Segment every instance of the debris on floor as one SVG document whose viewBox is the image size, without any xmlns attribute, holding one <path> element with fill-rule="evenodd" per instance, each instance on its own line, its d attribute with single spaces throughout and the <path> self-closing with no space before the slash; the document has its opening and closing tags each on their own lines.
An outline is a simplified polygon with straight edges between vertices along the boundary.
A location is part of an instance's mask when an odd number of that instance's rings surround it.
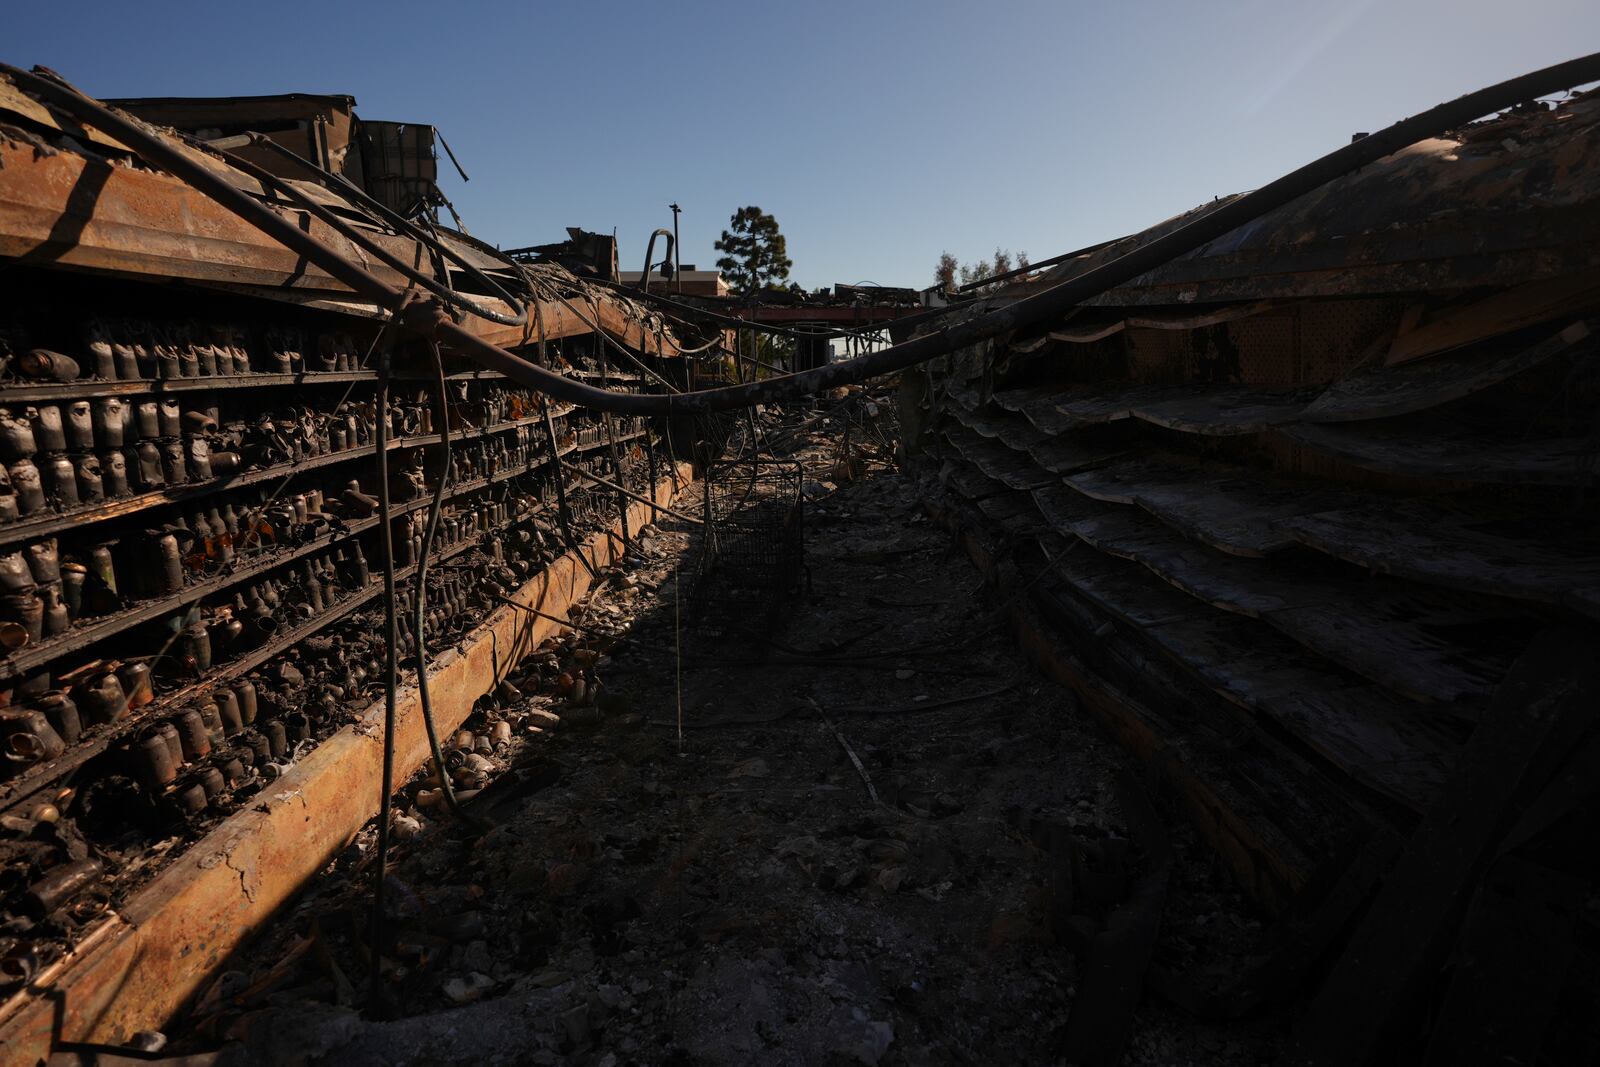
<svg viewBox="0 0 1600 1067">
<path fill-rule="evenodd" d="M 538 652 L 456 735 L 446 761 L 471 823 L 449 819 L 433 777 L 412 782 L 395 823 L 402 849 L 389 881 L 394 965 L 384 973 L 400 1018 L 362 1019 L 371 828 L 201 1000 L 185 1038 L 197 1044 L 233 1039 L 238 1062 L 441 1063 L 919 1063 L 1051 1062 L 1060 1058 L 1083 971 L 1078 946 L 1123 904 L 1152 860 L 1130 831 L 1117 792 L 1127 763 L 1062 688 L 1041 680 L 1005 641 L 979 577 L 933 524 L 903 521 L 915 504 L 905 477 L 882 468 L 809 504 L 809 585 L 773 632 L 707 642 L 675 628 L 674 573 L 694 560 L 699 531 L 666 517 L 636 540 L 628 565 L 574 613 L 581 628 Z M 1261 921 L 1193 836 L 1171 821 L 1162 827 L 1176 852 L 1157 958 L 1183 967 L 1249 938 Z M 1122 1035 L 1133 1062 L 1174 1063 L 1174 1049 L 1202 1050 L 1204 1062 L 1258 1062 L 1282 1035 L 1278 1020 L 1247 1029 L 1201 1026 L 1146 998 Z M 800 447 L 809 467 L 823 439 Z"/>
</svg>

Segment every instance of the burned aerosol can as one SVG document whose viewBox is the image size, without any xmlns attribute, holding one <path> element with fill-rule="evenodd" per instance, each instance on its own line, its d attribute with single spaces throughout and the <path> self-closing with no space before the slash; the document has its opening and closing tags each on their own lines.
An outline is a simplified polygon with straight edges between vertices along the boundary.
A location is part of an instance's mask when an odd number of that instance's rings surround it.
<svg viewBox="0 0 1600 1067">
<path fill-rule="evenodd" d="M 57 453 L 41 457 L 38 467 L 45 496 L 63 510 L 74 508 L 80 505 L 75 467 L 70 458 L 62 454 Z"/>
<path fill-rule="evenodd" d="M 34 701 L 34 706 L 44 714 L 63 742 L 69 745 L 75 743 L 81 735 L 82 725 L 76 705 L 67 694 L 59 690 L 51 690 L 42 695 Z"/>
<path fill-rule="evenodd" d="M 0 707 L 0 736 L 5 757 L 15 763 L 30 764 L 56 758 L 64 751 L 65 744 L 43 714 L 35 708 Z"/>
<path fill-rule="evenodd" d="M 119 682 L 123 689 L 130 710 L 141 708 L 154 700 L 151 669 L 147 662 L 136 661 L 122 665 L 117 672 Z"/>
<path fill-rule="evenodd" d="M 174 438 L 180 436 L 182 432 L 182 419 L 181 410 L 178 400 L 172 397 L 164 397 L 159 401 L 158 412 L 159 437 Z"/>
<path fill-rule="evenodd" d="M 121 396 L 100 397 L 94 401 L 93 416 L 94 428 L 102 448 L 119 448 L 123 446 L 126 434 L 127 407 Z"/>
<path fill-rule="evenodd" d="M 47 452 L 58 452 L 66 449 L 65 429 L 59 409 L 53 405 L 41 405 L 36 407 L 29 407 L 27 411 L 34 438 L 40 451 Z"/>
<path fill-rule="evenodd" d="M 76 455 L 73 461 L 75 470 L 79 500 L 84 504 L 96 504 L 102 502 L 106 496 L 101 463 L 98 457 L 92 453 Z"/>
<path fill-rule="evenodd" d="M 184 583 L 184 576 L 182 556 L 176 535 L 170 533 L 153 535 L 156 557 L 151 575 L 154 594 L 158 596 L 172 595 L 180 591 Z"/>
<path fill-rule="evenodd" d="M 92 450 L 95 446 L 94 421 L 90 402 L 86 400 L 78 400 L 68 405 L 65 423 L 65 433 L 68 449 L 79 452 Z"/>
<path fill-rule="evenodd" d="M 173 758 L 166 740 L 159 731 L 153 731 L 140 738 L 131 751 L 135 776 L 146 789 L 153 793 L 159 794 L 169 785 L 176 781 L 178 768 Z"/>
<path fill-rule="evenodd" d="M 152 440 L 161 437 L 160 403 L 154 398 L 133 401 L 133 410 L 132 429 L 140 440 Z"/>
<path fill-rule="evenodd" d="M 19 414 L 7 409 L 0 409 L 0 457 L 10 463 L 36 455 L 38 448 L 31 421 L 25 412 Z"/>
<path fill-rule="evenodd" d="M 57 581 L 60 577 L 60 556 L 57 543 L 53 537 L 28 545 L 24 553 L 30 575 L 35 583 L 40 584 Z"/>
<path fill-rule="evenodd" d="M 73 699 L 82 717 L 88 722 L 99 724 L 111 722 L 121 717 L 126 707 L 126 698 L 117 676 L 109 670 L 95 672 L 73 689 Z"/>
<path fill-rule="evenodd" d="M 211 667 L 212 653 L 209 633 L 203 624 L 196 623 L 184 628 L 179 636 L 178 645 L 181 658 L 192 666 L 201 675 Z"/>
<path fill-rule="evenodd" d="M 70 617 L 62 594 L 61 583 L 58 581 L 39 586 L 38 595 L 42 608 L 42 633 L 45 638 L 65 632 L 70 627 Z"/>
<path fill-rule="evenodd" d="M 137 476 L 140 487 L 145 490 L 149 490 L 164 487 L 166 483 L 160 445 L 156 440 L 140 441 L 135 451 Z"/>
<path fill-rule="evenodd" d="M 99 464 L 104 495 L 109 498 L 116 499 L 128 496 L 130 492 L 127 463 L 124 453 L 120 451 L 111 451 L 99 455 Z"/>
<path fill-rule="evenodd" d="M 67 608 L 69 621 L 75 621 L 83 616 L 83 592 L 87 577 L 87 570 L 82 564 L 71 563 L 62 565 L 62 596 Z"/>
<path fill-rule="evenodd" d="M 198 709 L 190 708 L 180 713 L 172 720 L 182 747 L 182 755 L 185 762 L 191 762 L 205 757 L 212 750 L 210 736 L 203 719 Z"/>
<path fill-rule="evenodd" d="M 94 545 L 90 552 L 89 571 L 113 596 L 117 595 L 118 589 L 114 559 L 110 548 L 117 542 L 110 541 Z"/>
<path fill-rule="evenodd" d="M 195 435 L 187 438 L 188 468 L 191 478 L 198 482 L 210 481 L 213 475 L 209 440 L 202 436 Z"/>
<path fill-rule="evenodd" d="M 185 449 L 181 438 L 164 438 L 160 443 L 160 453 L 162 473 L 167 485 L 182 485 L 188 482 Z"/>
</svg>

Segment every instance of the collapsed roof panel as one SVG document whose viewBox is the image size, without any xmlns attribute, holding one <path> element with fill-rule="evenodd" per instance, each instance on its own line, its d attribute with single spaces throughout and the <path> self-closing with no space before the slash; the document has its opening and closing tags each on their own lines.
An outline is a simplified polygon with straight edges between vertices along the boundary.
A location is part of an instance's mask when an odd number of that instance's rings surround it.
<svg viewBox="0 0 1600 1067">
<path fill-rule="evenodd" d="M 1581 235 L 1595 225 L 1596 194 L 1600 192 L 1600 93 L 1589 92 L 1548 108 L 1537 105 L 1472 126 L 1449 137 L 1421 141 L 1357 172 L 1338 179 L 1091 302 L 1096 305 L 1187 304 L 1206 301 L 1345 296 L 1354 293 L 1459 291 L 1482 285 L 1513 285 L 1596 267 L 1600 255 Z M 1105 245 L 1051 270 L 1030 287 L 1038 288 L 1081 274 L 1228 202 L 1221 198 L 1137 234 Z"/>
<path fill-rule="evenodd" d="M 967 348 L 934 373 L 922 412 L 926 498 L 1018 605 L 1013 620 L 1045 668 L 1075 687 L 1116 737 L 1146 761 L 1250 893 L 1299 913 L 1355 907 L 1396 854 L 1380 843 L 1420 834 L 1400 862 L 1424 911 L 1446 923 L 1463 882 L 1427 884 L 1420 858 L 1436 848 L 1491 849 L 1502 824 L 1477 824 L 1472 841 L 1445 846 L 1489 784 L 1503 801 L 1528 774 L 1525 797 L 1547 788 L 1578 804 L 1554 750 L 1530 764 L 1504 731 L 1560 728 L 1570 744 L 1596 735 L 1594 707 L 1578 712 L 1600 636 L 1600 521 L 1593 490 L 1600 473 L 1600 347 L 1594 328 L 1600 300 L 1600 95 L 1589 92 L 1551 107 L 1535 105 L 1410 148 L 1330 184 L 1023 335 Z M 1306 1026 L 1312 1063 L 1345 1004 L 1364 999 L 1353 975 L 1389 959 L 1406 918 L 1377 904 L 1370 922 L 1391 937 L 1345 959 Z M 1211 204 L 982 298 L 1001 305 L 1110 261 L 1214 209 Z M 1544 820 L 1538 863 L 1567 877 L 1593 879 L 1582 842 L 1594 810 L 1588 801 L 1565 823 Z M 1267 780 L 1294 781 L 1323 805 L 1263 814 Z M 1500 1026 L 1511 1007 L 1436 1029 L 1438 1049 L 1461 1047 L 1461 1027 Z M 1431 952 L 1395 963 L 1420 984 L 1432 980 L 1454 933 Z M 1314 845 L 1344 832 L 1370 843 L 1360 856 Z M 1589 928 L 1576 950 L 1592 971 L 1600 952 Z M 1450 877 L 1482 878 L 1485 860 Z M 1592 986 L 1562 996 L 1592 1004 Z"/>
</svg>

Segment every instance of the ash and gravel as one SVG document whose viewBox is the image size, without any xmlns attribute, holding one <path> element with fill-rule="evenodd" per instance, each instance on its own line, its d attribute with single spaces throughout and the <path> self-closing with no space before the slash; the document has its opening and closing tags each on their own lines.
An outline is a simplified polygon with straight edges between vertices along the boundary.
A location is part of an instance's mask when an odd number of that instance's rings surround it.
<svg viewBox="0 0 1600 1067">
<path fill-rule="evenodd" d="M 1125 838 L 1112 781 L 1127 761 L 1066 690 L 1040 678 L 1010 644 L 993 597 L 949 537 L 921 518 L 910 479 L 885 470 L 844 485 L 808 482 L 808 589 L 769 635 L 714 638 L 679 625 L 673 570 L 693 565 L 695 529 L 663 517 L 576 616 L 589 628 L 544 648 L 473 714 L 447 762 L 480 826 L 449 819 L 425 773 L 401 797 L 391 878 L 385 1019 L 365 1014 L 373 835 L 370 826 L 202 997 L 176 1047 L 225 1047 L 223 1063 L 843 1064 L 1058 1063 L 1079 964 L 1058 934 L 1061 859 L 1029 829 L 1047 823 L 1092 843 Z M 1172 812 L 1164 813 L 1178 855 L 1157 955 L 1162 964 L 1222 976 L 1259 933 L 1260 918 Z M 1284 1030 L 1281 1018 L 1223 1027 L 1198 1022 L 1146 994 L 1124 1060 L 1130 1063 L 1253 1063 L 1270 1061 Z M 1079 898 L 1073 907 L 1104 913 L 1117 903 Z M 826 437 L 801 457 L 823 463 Z M 572 684 L 581 677 L 588 694 L 575 705 Z"/>
</svg>

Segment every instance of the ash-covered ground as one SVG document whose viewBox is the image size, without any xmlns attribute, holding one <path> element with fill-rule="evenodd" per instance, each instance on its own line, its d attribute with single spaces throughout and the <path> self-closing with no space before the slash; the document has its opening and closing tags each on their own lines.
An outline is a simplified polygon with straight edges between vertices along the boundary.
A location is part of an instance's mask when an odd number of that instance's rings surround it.
<svg viewBox="0 0 1600 1067">
<path fill-rule="evenodd" d="M 1124 905 L 1150 859 L 1130 833 L 1119 804 L 1130 765 L 1067 691 L 1041 678 L 1012 646 L 998 602 L 948 535 L 921 517 L 913 481 L 884 462 L 839 464 L 837 429 L 820 422 L 795 453 L 805 463 L 808 588 L 781 612 L 775 629 L 708 635 L 676 604 L 700 547 L 698 527 L 667 517 L 634 541 L 634 554 L 573 616 L 586 628 L 533 655 L 452 741 L 448 765 L 476 825 L 450 818 L 426 771 L 407 787 L 396 818 L 384 979 L 387 1019 L 366 1012 L 374 833 L 370 827 L 215 983 L 175 1039 L 174 1050 L 225 1047 L 222 1062 L 364 1064 L 825 1064 L 1064 1063 L 1085 937 Z M 1222 978 L 1254 941 L 1261 923 L 1210 854 L 1155 797 L 1175 857 L 1154 958 L 1165 968 Z M 1283 1035 L 1282 1018 L 1220 1026 L 1199 1023 L 1146 992 L 1135 1012 L 1124 1063 L 1265 1063 Z"/>
</svg>

